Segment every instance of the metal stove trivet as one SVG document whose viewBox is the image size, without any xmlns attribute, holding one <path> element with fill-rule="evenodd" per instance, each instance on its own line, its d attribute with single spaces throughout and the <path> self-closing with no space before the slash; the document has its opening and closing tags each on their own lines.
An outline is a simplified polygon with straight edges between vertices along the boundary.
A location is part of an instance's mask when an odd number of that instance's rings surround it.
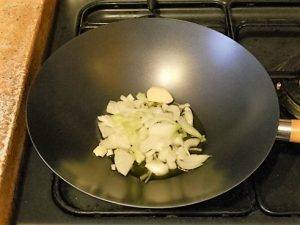
<svg viewBox="0 0 300 225">
<path fill-rule="evenodd" d="M 300 1 L 283 2 L 277 1 L 233 1 L 229 3 L 218 1 L 206 2 L 208 1 L 161 2 L 149 1 L 149 5 L 135 2 L 129 3 L 102 3 L 96 2 L 88 5 L 80 11 L 76 30 L 78 34 L 108 23 L 124 19 L 146 16 L 160 16 L 181 19 L 205 25 L 225 34 L 241 43 L 261 61 L 268 71 L 278 91 L 279 100 L 282 106 L 281 117 L 286 118 L 299 117 L 299 87 L 300 63 L 298 55 L 300 51 Z M 119 215 L 126 216 L 130 215 L 177 216 L 240 216 L 247 215 L 258 207 L 267 214 L 279 216 L 300 214 L 300 193 L 297 189 L 300 185 L 300 174 L 299 170 L 300 156 L 299 145 L 288 143 L 276 142 L 268 158 L 252 178 L 227 193 L 209 201 L 203 203 L 176 209 L 156 210 L 131 208 L 101 201 L 83 194 L 54 176 L 52 190 L 53 198 L 57 205 L 65 211 L 77 215 L 97 215 L 108 216 Z M 257 11 L 270 10 L 269 13 L 257 13 Z"/>
</svg>

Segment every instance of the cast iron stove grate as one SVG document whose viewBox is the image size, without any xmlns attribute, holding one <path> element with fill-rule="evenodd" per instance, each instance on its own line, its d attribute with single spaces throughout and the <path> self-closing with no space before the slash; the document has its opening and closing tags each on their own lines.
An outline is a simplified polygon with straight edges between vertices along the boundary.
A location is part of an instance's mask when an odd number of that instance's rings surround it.
<svg viewBox="0 0 300 225">
<path fill-rule="evenodd" d="M 300 2 L 282 3 L 278 2 L 275 4 L 271 2 L 266 3 L 232 3 L 230 12 L 232 17 L 230 17 L 234 32 L 234 38 L 244 46 L 260 60 L 268 71 L 276 87 L 281 107 L 281 118 L 288 118 L 299 117 L 300 110 L 299 103 L 300 86 L 299 82 L 300 76 Z M 300 173 L 299 169 L 300 163 L 300 144 L 285 143 L 278 141 L 275 144 L 269 156 L 257 172 L 255 177 L 255 188 L 258 204 L 261 210 L 266 214 L 275 216 L 300 215 L 300 193 L 298 190 L 300 186 Z M 260 10 L 264 10 L 264 14 L 258 13 Z M 250 8 L 244 6 L 250 4 Z"/>
<path fill-rule="evenodd" d="M 246 215 L 254 209 L 255 198 L 254 197 L 254 192 L 251 187 L 251 182 L 247 181 L 242 184 L 231 191 L 223 195 L 203 203 L 193 205 L 184 207 L 167 209 L 149 209 L 135 208 L 118 205 L 100 200 L 82 193 L 55 176 L 53 181 L 52 192 L 55 201 L 58 206 L 67 212 L 76 215 L 83 215 L 116 216 L 114 215 L 125 216 L 138 215 L 143 216 L 147 215 L 156 216 L 241 216 Z"/>
<path fill-rule="evenodd" d="M 291 82 L 299 81 L 300 68 L 295 67 L 295 61 L 299 64 L 296 53 L 300 51 L 300 3 L 296 1 L 286 3 L 278 1 L 262 1 L 258 2 L 250 1 L 232 1 L 228 4 L 220 1 L 186 2 L 161 2 L 150 12 L 145 3 L 92 3 L 83 8 L 79 16 L 76 30 L 79 34 L 106 24 L 120 20 L 148 16 L 153 12 L 157 15 L 168 18 L 182 19 L 204 25 L 225 34 L 241 43 L 261 61 L 270 74 L 278 91 L 279 98 L 281 105 L 285 107 L 281 109 L 282 117 L 290 118 L 294 117 L 288 112 L 293 112 L 284 101 L 287 97 L 293 98 L 285 87 Z M 254 176 L 227 193 L 206 202 L 180 208 L 159 210 L 151 209 L 140 209 L 117 205 L 93 198 L 77 190 L 54 176 L 52 188 L 53 198 L 57 205 L 65 211 L 75 215 L 111 216 L 120 215 L 124 216 L 137 215 L 166 216 L 241 216 L 249 214 L 256 209 L 256 203 L 264 213 L 278 216 L 300 214 L 300 193 L 297 189 L 300 185 L 300 174 L 298 169 L 300 164 L 299 151 L 299 146 L 294 144 L 277 142 L 274 146 L 269 157 Z M 281 65 L 285 65 L 284 70 Z"/>
</svg>

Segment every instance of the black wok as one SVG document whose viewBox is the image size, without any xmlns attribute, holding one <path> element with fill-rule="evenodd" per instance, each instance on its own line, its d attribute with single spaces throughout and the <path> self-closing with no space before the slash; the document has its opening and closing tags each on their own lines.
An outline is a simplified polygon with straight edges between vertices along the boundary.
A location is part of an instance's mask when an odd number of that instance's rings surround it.
<svg viewBox="0 0 300 225">
<path fill-rule="evenodd" d="M 263 66 L 245 49 L 229 38 L 208 28 L 191 23 L 176 20 L 153 18 L 117 22 L 88 32 L 74 39 L 55 52 L 46 62 L 31 87 L 27 103 L 27 121 L 31 139 L 40 156 L 49 167 L 65 181 L 82 191 L 97 198 L 120 204 L 137 207 L 161 208 L 182 206 L 200 202 L 212 198 L 225 192 L 239 184 L 254 172 L 266 157 L 275 140 L 279 122 L 279 110 L 277 97 L 271 81 Z M 102 114 L 109 100 L 116 99 L 122 94 L 143 92 L 152 86 L 163 86 L 171 92 L 177 102 L 189 102 L 197 118 L 201 121 L 207 137 L 205 152 L 213 156 L 205 165 L 195 170 L 171 178 L 151 181 L 145 185 L 132 175 L 125 177 L 110 169 L 110 159 L 98 159 L 92 153 L 93 148 L 97 145 L 100 137 L 96 124 L 97 115 Z"/>
</svg>

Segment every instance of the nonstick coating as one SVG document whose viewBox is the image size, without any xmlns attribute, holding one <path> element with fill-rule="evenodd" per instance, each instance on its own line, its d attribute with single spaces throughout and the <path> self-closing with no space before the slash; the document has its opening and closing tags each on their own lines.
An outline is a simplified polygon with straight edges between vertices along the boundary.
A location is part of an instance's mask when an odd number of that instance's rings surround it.
<svg viewBox="0 0 300 225">
<path fill-rule="evenodd" d="M 278 100 L 272 82 L 262 65 L 245 49 L 234 41 L 218 32 L 196 24 L 177 20 L 156 18 L 142 18 L 113 23 L 88 32 L 77 37 L 59 49 L 46 61 L 31 87 L 27 103 L 27 122 L 30 135 L 35 147 L 42 158 L 51 169 L 68 183 L 88 194 L 100 199 L 120 204 L 137 207 L 160 208 L 183 206 L 203 201 L 222 194 L 240 183 L 253 173 L 267 156 L 275 139 L 279 117 Z M 162 180 L 153 180 L 146 184 L 142 183 L 134 176 L 125 177 L 110 169 L 111 160 L 94 157 L 92 151 L 98 143 L 100 136 L 96 122 L 97 115 L 102 114 L 109 100 L 117 100 L 121 94 L 144 92 L 151 86 L 161 86 L 167 88 L 179 103 L 190 103 L 196 117 L 201 121 L 207 137 L 205 153 L 213 156 L 202 167 L 174 177 Z"/>
</svg>

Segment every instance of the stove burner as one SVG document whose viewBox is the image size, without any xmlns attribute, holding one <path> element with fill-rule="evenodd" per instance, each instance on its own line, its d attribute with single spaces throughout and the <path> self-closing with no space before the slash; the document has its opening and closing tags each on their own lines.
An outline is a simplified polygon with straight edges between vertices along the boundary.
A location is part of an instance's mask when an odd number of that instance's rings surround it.
<svg viewBox="0 0 300 225">
<path fill-rule="evenodd" d="M 276 85 L 277 90 L 281 90 L 282 92 L 280 96 L 280 99 L 283 106 L 293 115 L 297 118 L 300 119 L 300 55 L 296 55 L 284 61 L 274 68 L 277 72 L 285 74 L 285 75 L 286 76 L 282 75 L 282 81 L 279 81 Z"/>
<path fill-rule="evenodd" d="M 283 104 L 291 114 L 293 114 L 296 118 L 300 119 L 300 78 L 296 78 L 298 79 L 287 80 L 283 81 L 283 87 L 286 93 L 287 93 L 285 97 L 284 99 L 283 97 Z"/>
</svg>

